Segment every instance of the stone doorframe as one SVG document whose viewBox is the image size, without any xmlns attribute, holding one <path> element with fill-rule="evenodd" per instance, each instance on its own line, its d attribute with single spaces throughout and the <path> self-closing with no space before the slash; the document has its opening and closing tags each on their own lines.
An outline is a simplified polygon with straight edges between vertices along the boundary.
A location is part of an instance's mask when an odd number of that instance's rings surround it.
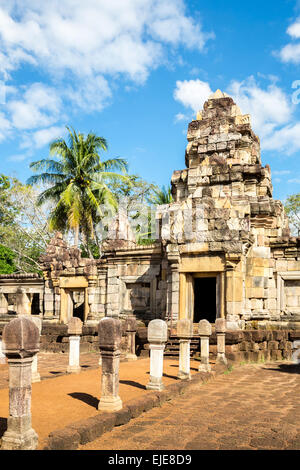
<svg viewBox="0 0 300 470">
<path fill-rule="evenodd" d="M 128 310 L 125 305 L 127 292 L 127 284 L 146 283 L 150 283 L 150 313 L 156 315 L 156 299 L 157 279 L 156 277 L 152 277 L 145 275 L 141 276 L 120 276 L 119 280 L 120 290 L 120 297 L 119 295 L 120 306 L 119 310 L 120 312 Z"/>
<path fill-rule="evenodd" d="M 201 278 L 216 277 L 216 318 L 225 317 L 225 271 L 214 272 L 208 271 L 210 272 L 191 272 L 193 273 L 180 272 L 179 279 L 179 319 L 187 318 L 193 320 L 194 318 L 194 278 Z"/>
<path fill-rule="evenodd" d="M 84 322 L 86 322 L 89 313 L 88 294 L 88 280 L 82 276 L 71 278 L 60 278 L 59 287 L 60 285 L 60 295 L 61 299 L 60 304 L 60 323 L 68 324 L 68 322 L 71 305 L 70 302 L 71 302 L 70 293 L 72 291 L 84 291 Z"/>
<path fill-rule="evenodd" d="M 286 301 L 284 289 L 284 281 L 291 280 L 300 280 L 300 271 L 288 271 L 286 272 L 277 272 L 277 310 L 279 314 L 286 309 Z M 294 309 L 291 309 L 291 313 L 300 313 L 300 308 L 295 307 Z"/>
</svg>

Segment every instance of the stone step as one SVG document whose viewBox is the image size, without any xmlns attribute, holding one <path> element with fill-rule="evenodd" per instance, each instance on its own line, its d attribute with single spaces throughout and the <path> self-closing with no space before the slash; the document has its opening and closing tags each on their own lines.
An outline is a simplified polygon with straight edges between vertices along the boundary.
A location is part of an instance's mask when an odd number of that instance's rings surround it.
<svg viewBox="0 0 300 470">
<path fill-rule="evenodd" d="M 165 356 L 174 357 L 179 357 L 180 344 L 180 340 L 177 336 L 171 335 L 173 336 L 170 336 L 166 344 L 165 350 L 164 353 Z M 193 357 L 195 353 L 199 350 L 199 339 L 197 338 L 193 338 L 191 339 L 190 348 L 190 357 Z"/>
</svg>

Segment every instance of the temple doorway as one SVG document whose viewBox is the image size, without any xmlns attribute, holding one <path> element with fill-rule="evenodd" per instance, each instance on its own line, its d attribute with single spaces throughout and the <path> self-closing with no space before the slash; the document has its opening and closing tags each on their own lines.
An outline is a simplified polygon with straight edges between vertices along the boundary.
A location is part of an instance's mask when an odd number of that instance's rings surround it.
<svg viewBox="0 0 300 470">
<path fill-rule="evenodd" d="M 194 277 L 194 315 L 193 322 L 197 324 L 200 320 L 205 319 L 211 323 L 215 323 L 216 318 L 217 314 L 217 300 L 216 296 L 217 284 L 217 277 Z"/>
<path fill-rule="evenodd" d="M 85 293 L 84 289 L 80 289 L 76 290 L 70 290 L 69 293 L 69 306 L 70 310 L 69 315 L 69 319 L 73 317 L 77 317 L 78 318 L 83 322 L 85 321 L 84 317 L 85 297 Z"/>
</svg>

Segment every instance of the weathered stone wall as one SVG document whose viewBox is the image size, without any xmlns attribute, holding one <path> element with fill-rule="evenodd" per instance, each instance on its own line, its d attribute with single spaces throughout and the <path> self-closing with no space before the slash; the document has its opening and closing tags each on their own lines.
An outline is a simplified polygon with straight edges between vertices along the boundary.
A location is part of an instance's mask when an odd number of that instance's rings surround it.
<svg viewBox="0 0 300 470">
<path fill-rule="evenodd" d="M 100 260 L 83 259 L 78 248 L 69 248 L 59 233 L 55 235 L 41 259 L 44 277 L 43 317 L 48 321 L 67 324 L 78 306 L 84 310 L 78 314 L 86 325 L 96 325 L 104 315 L 125 318 L 130 312 L 145 323 L 158 317 L 173 322 L 180 318 L 194 319 L 195 279 L 207 276 L 216 278 L 216 317 L 226 317 L 228 328 L 249 329 L 255 321 L 259 328 L 273 325 L 291 327 L 300 322 L 300 238 L 291 237 L 287 217 L 282 203 L 273 199 L 270 166 L 262 167 L 259 139 L 252 130 L 249 115 L 243 115 L 231 97 L 218 90 L 204 104 L 203 109 L 189 125 L 185 159 L 186 169 L 173 172 L 172 181 L 173 202 L 158 208 L 156 215 L 159 240 L 152 246 L 137 246 L 126 212 L 122 209 L 110 225 L 108 237 L 102 246 L 103 254 Z M 0 314 L 7 310 L 7 299 L 1 290 L 0 279 Z"/>
<path fill-rule="evenodd" d="M 130 313 L 134 313 L 138 320 L 149 321 L 154 318 L 158 317 L 165 312 L 166 294 L 167 284 L 162 278 L 162 271 L 161 262 L 162 254 L 160 246 L 146 247 L 141 246 L 130 252 L 126 249 L 113 252 L 106 252 L 104 256 L 107 263 L 107 284 L 106 315 L 125 317 Z"/>
<path fill-rule="evenodd" d="M 226 332 L 225 338 L 226 350 L 226 355 L 227 359 L 238 362 L 241 361 L 251 361 L 255 362 L 264 361 L 271 361 L 290 360 L 292 356 L 294 342 L 300 339 L 300 330 L 289 330 L 285 329 L 277 330 L 266 330 L 261 329 L 257 330 L 247 330 Z M 210 351 L 213 358 L 217 353 L 217 339 L 214 332 L 210 338 Z"/>
<path fill-rule="evenodd" d="M 40 352 L 69 353 L 69 346 L 68 325 L 50 324 L 49 325 L 43 324 L 40 340 Z M 88 326 L 84 325 L 83 328 L 80 343 L 80 353 L 95 352 L 99 352 L 98 330 L 98 326 Z M 136 356 L 148 356 L 149 352 L 148 348 L 147 331 L 147 327 L 138 327 L 136 335 Z M 121 345 L 122 359 L 124 358 L 128 348 L 127 343 L 127 336 L 125 330 L 125 323 L 122 321 L 122 341 Z M 5 324 L 0 324 L 0 338 L 5 325 Z"/>
</svg>

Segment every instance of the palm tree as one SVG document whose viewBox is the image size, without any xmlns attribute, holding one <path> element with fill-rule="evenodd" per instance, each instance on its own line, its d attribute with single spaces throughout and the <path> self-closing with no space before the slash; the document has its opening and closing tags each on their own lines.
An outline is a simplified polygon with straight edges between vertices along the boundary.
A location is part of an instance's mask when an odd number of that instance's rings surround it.
<svg viewBox="0 0 300 470">
<path fill-rule="evenodd" d="M 164 185 L 162 188 L 155 190 L 154 191 L 154 195 L 152 198 L 152 202 L 156 205 L 170 204 L 173 200 L 171 192 L 171 187 L 166 188 Z"/>
<path fill-rule="evenodd" d="M 107 151 L 107 141 L 91 132 L 86 136 L 81 133 L 76 133 L 74 129 L 67 128 L 69 135 L 68 144 L 62 137 L 50 143 L 50 154 L 48 158 L 33 162 L 29 165 L 34 172 L 44 170 L 44 172 L 30 177 L 26 183 L 31 184 L 41 183 L 50 186 L 39 195 L 38 200 L 39 205 L 49 201 L 55 204 L 50 214 L 49 221 L 50 229 L 64 231 L 70 229 L 74 232 L 74 245 L 78 246 L 80 232 L 88 245 L 88 239 L 95 239 L 95 226 L 104 215 L 103 206 L 111 211 L 115 211 L 117 207 L 117 200 L 106 183 L 119 180 L 127 181 L 127 163 L 124 159 L 116 158 L 102 161 L 98 151 Z"/>
</svg>

